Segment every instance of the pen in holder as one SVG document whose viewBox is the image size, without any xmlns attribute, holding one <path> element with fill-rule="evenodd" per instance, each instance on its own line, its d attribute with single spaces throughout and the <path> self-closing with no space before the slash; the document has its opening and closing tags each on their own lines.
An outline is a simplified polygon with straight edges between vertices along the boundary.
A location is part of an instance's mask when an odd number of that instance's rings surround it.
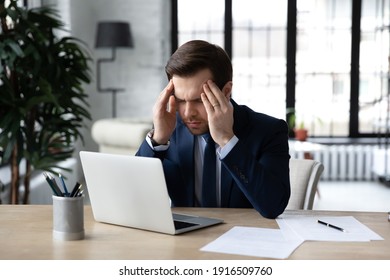
<svg viewBox="0 0 390 280">
<path fill-rule="evenodd" d="M 53 235 L 54 239 L 63 240 L 76 240 L 83 239 L 85 235 L 84 226 L 84 197 L 81 183 L 77 183 L 70 193 L 68 190 L 65 181 L 60 173 L 59 176 L 63 190 L 59 187 L 55 179 L 51 174 L 43 173 L 44 176 L 53 193 Z"/>
<path fill-rule="evenodd" d="M 75 197 L 62 197 L 53 195 L 53 235 L 54 239 L 63 240 L 76 240 L 83 239 L 85 235 L 84 226 L 84 197 L 83 195 Z"/>
</svg>

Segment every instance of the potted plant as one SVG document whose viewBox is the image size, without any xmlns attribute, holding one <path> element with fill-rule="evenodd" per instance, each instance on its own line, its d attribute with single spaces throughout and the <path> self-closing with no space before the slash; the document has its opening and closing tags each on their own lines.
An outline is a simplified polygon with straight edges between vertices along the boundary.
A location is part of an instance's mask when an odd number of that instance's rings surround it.
<svg viewBox="0 0 390 280">
<path fill-rule="evenodd" d="M 294 130 L 295 135 L 295 139 L 301 141 L 306 141 L 308 137 L 308 131 L 305 127 L 303 122 L 301 122 Z"/>
<path fill-rule="evenodd" d="M 302 141 L 306 141 L 308 137 L 309 133 L 308 134 L 309 130 L 308 130 L 305 125 L 304 118 L 301 119 L 298 125 L 296 123 L 296 112 L 295 108 L 287 108 L 286 113 L 286 117 L 289 128 L 289 137 L 294 138 L 297 140 Z M 321 127 L 323 124 L 323 122 L 321 118 L 314 116 L 310 117 L 311 128 L 314 132 L 314 127 L 315 123 L 318 123 Z"/>
<path fill-rule="evenodd" d="M 30 178 L 32 170 L 43 170 L 54 173 L 56 169 L 61 167 L 57 163 L 73 156 L 74 148 L 74 142 L 78 139 L 82 139 L 81 130 L 84 119 L 90 119 L 90 114 L 88 110 L 87 96 L 82 87 L 83 83 L 90 83 L 90 68 L 88 64 L 91 59 L 81 41 L 71 37 L 58 38 L 55 32 L 63 28 L 63 24 L 59 19 L 57 11 L 48 7 L 29 9 L 18 7 L 16 0 L 11 0 L 7 7 L 4 0 L 0 0 L 0 110 L 0 145 L 3 155 L 2 163 L 8 162 L 11 169 L 11 189 L 10 202 L 14 204 L 19 203 L 19 186 L 21 179 L 19 168 L 21 161 L 25 162 L 24 191 L 23 203 L 28 203 Z"/>
<path fill-rule="evenodd" d="M 294 108 L 288 108 L 287 111 L 287 117 L 289 129 L 289 135 L 290 137 L 300 141 L 306 141 L 308 137 L 308 131 L 305 127 L 303 119 L 297 127 L 296 122 L 296 112 Z"/>
</svg>

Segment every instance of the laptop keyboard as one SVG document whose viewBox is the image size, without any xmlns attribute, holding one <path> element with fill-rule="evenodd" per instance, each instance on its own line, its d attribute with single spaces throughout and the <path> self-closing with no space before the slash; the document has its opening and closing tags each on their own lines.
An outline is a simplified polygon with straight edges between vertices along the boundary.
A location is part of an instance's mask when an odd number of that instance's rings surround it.
<svg viewBox="0 0 390 280">
<path fill-rule="evenodd" d="M 198 225 L 198 224 L 186 222 L 182 221 L 174 220 L 174 223 L 175 229 L 181 229 L 189 227 Z"/>
</svg>

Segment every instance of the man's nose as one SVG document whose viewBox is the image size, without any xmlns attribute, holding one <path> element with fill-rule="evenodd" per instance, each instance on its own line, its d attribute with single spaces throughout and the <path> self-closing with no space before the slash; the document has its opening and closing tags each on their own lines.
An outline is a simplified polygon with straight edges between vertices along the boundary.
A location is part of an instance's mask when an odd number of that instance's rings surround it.
<svg viewBox="0 0 390 280">
<path fill-rule="evenodd" d="M 196 114 L 196 110 L 194 105 L 193 102 L 186 102 L 185 107 L 185 108 L 184 112 L 185 116 L 192 116 Z"/>
</svg>

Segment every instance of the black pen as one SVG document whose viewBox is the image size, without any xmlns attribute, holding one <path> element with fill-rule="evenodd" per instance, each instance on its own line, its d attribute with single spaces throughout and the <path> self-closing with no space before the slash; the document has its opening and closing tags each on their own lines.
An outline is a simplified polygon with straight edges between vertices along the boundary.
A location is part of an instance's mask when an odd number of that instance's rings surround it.
<svg viewBox="0 0 390 280">
<path fill-rule="evenodd" d="M 54 195 L 59 196 L 63 196 L 60 190 L 53 180 L 50 177 L 46 172 L 43 172 L 43 174 L 45 178 L 52 190 L 54 194 Z"/>
<path fill-rule="evenodd" d="M 73 196 L 73 197 L 77 197 L 81 195 L 79 194 L 82 193 L 83 189 L 82 191 L 82 186 L 81 183 L 77 190 Z"/>
<path fill-rule="evenodd" d="M 47 175 L 52 183 L 54 188 L 55 188 L 58 194 L 58 196 L 64 196 L 63 192 L 61 190 L 57 184 L 56 180 L 55 179 L 51 174 L 47 174 Z"/>
<path fill-rule="evenodd" d="M 79 190 L 82 186 L 83 185 L 77 182 L 72 191 L 70 194 L 70 197 L 75 197 L 75 196 Z"/>
<path fill-rule="evenodd" d="M 333 225 L 329 223 L 323 222 L 325 221 L 317 220 L 318 222 L 319 223 L 328 227 L 330 227 L 337 230 L 344 232 L 348 232 L 346 230 L 340 227 Z"/>
</svg>

